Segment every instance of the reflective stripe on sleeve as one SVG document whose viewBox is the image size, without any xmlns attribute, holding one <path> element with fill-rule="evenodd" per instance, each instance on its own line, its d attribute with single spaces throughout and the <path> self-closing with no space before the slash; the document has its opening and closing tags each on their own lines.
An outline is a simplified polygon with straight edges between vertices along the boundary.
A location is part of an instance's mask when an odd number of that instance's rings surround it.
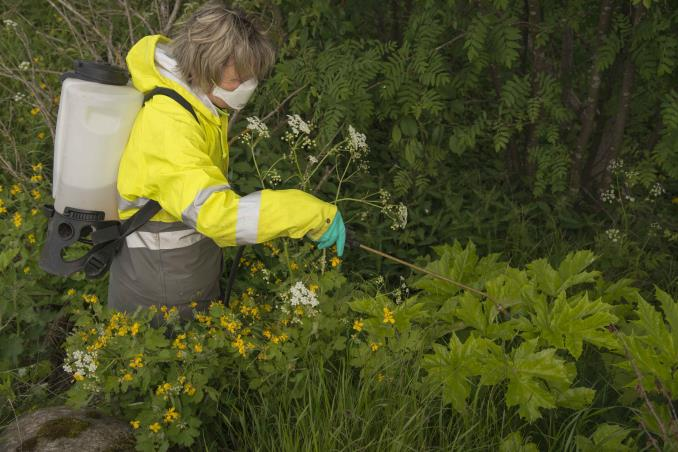
<svg viewBox="0 0 678 452">
<path fill-rule="evenodd" d="M 257 239 L 258 231 L 259 215 L 261 203 L 261 192 L 254 192 L 239 199 L 236 228 L 236 245 L 255 244 Z"/>
<path fill-rule="evenodd" d="M 151 250 L 164 250 L 182 248 L 189 246 L 202 240 L 205 236 L 191 229 L 184 230 L 155 232 L 143 231 L 137 231 L 131 234 L 126 237 L 126 244 L 128 248 L 145 248 Z"/>
<path fill-rule="evenodd" d="M 135 199 L 130 201 L 125 199 L 118 195 L 118 209 L 123 211 L 134 208 L 139 208 L 146 204 L 150 199 L 143 197 L 139 197 Z"/>
<path fill-rule="evenodd" d="M 209 187 L 200 191 L 189 206 L 182 212 L 182 220 L 185 224 L 190 226 L 195 229 L 197 229 L 197 218 L 202 205 L 206 202 L 210 195 L 216 192 L 230 190 L 230 186 L 226 184 L 221 184 Z"/>
</svg>

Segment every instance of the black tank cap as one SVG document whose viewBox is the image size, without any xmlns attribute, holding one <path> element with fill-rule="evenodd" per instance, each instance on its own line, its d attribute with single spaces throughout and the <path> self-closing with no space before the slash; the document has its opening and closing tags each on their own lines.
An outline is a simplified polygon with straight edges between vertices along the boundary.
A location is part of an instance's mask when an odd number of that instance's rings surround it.
<svg viewBox="0 0 678 452">
<path fill-rule="evenodd" d="M 122 68 L 105 63 L 79 60 L 74 60 L 74 72 L 67 72 L 62 75 L 61 80 L 62 81 L 68 78 L 73 78 L 100 83 L 110 85 L 126 85 L 129 79 L 128 73 Z"/>
</svg>

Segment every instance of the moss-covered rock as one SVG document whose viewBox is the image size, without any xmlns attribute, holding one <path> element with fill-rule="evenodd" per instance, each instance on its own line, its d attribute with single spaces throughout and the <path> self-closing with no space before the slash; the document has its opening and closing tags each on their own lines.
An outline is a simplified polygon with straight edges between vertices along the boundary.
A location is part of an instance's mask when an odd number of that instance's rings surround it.
<svg viewBox="0 0 678 452">
<path fill-rule="evenodd" d="M 57 406 L 38 410 L 22 416 L 13 423 L 7 427 L 0 441 L 0 450 L 4 451 L 41 452 L 56 451 L 60 452 L 73 450 L 80 451 L 119 452 L 134 451 L 135 441 L 130 428 L 125 422 L 111 417 L 92 409 L 78 410 L 63 406 Z"/>
</svg>

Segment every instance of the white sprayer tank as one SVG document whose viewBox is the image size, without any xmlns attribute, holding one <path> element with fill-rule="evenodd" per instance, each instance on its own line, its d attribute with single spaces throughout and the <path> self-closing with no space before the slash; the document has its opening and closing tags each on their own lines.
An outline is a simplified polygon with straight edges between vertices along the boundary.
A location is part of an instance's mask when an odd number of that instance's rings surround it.
<svg viewBox="0 0 678 452">
<path fill-rule="evenodd" d="M 104 211 L 105 220 L 118 220 L 116 182 L 120 158 L 126 144 L 135 118 L 142 105 L 143 94 L 127 84 L 128 76 L 121 69 L 99 63 L 76 62 L 76 71 L 67 75 L 62 85 L 56 128 L 54 155 L 53 191 L 56 212 L 63 214 L 66 207 L 87 211 Z"/>
</svg>

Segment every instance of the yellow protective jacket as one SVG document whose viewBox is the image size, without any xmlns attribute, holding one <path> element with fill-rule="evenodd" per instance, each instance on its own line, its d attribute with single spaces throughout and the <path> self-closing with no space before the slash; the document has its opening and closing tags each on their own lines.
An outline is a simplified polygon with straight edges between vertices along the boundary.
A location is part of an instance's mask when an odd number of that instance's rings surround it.
<svg viewBox="0 0 678 452">
<path fill-rule="evenodd" d="M 197 115 L 199 122 L 176 101 L 166 96 L 158 95 L 149 100 L 137 115 L 127 144 L 121 159 L 117 181 L 120 219 L 128 219 L 149 199 L 157 200 L 162 208 L 151 220 L 169 223 L 180 221 L 213 240 L 220 247 L 264 242 L 282 236 L 300 238 L 307 235 L 316 241 L 327 230 L 337 211 L 335 206 L 299 190 L 263 190 L 241 197 L 232 190 L 226 176 L 228 167 L 227 114 L 213 112 L 185 85 L 163 75 L 156 65 L 154 58 L 157 43 L 164 45 L 170 42 L 165 36 L 146 36 L 136 43 L 127 55 L 127 64 L 136 90 L 147 92 L 156 87 L 165 87 L 175 90 L 191 104 Z"/>
</svg>

